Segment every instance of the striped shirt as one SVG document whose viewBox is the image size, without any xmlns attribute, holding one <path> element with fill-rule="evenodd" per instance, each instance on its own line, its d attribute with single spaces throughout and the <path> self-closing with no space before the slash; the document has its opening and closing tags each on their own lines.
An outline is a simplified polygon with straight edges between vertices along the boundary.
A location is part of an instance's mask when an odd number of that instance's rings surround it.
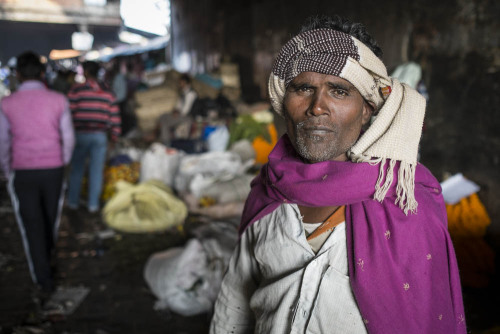
<svg viewBox="0 0 500 334">
<path fill-rule="evenodd" d="M 100 85 L 95 80 L 87 79 L 86 83 L 75 85 L 68 94 L 74 127 L 77 132 L 105 132 L 109 131 L 113 141 L 117 140 L 121 132 L 121 120 L 119 112 L 119 108 L 116 102 L 114 95 L 110 92 L 102 89 Z"/>
</svg>

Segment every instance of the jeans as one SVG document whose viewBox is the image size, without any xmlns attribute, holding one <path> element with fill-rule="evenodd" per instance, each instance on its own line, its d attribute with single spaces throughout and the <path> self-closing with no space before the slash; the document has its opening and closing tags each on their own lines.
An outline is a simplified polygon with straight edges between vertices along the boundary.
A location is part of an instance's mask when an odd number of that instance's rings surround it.
<svg viewBox="0 0 500 334">
<path fill-rule="evenodd" d="M 107 143 L 107 134 L 103 132 L 86 133 L 76 132 L 76 144 L 73 153 L 71 163 L 71 168 L 69 178 L 68 201 L 68 206 L 72 208 L 77 208 L 79 204 L 80 195 L 82 180 L 85 171 L 86 161 L 89 157 L 88 200 L 87 204 L 89 211 L 97 211 L 99 208 L 99 199 L 101 194 L 103 179 L 103 175 L 106 157 Z"/>
</svg>

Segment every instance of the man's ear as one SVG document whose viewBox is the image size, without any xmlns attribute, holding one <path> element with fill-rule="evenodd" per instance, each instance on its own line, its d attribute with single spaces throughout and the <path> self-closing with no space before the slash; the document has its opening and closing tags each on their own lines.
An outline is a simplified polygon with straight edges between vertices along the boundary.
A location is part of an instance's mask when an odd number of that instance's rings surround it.
<svg viewBox="0 0 500 334">
<path fill-rule="evenodd" d="M 373 114 L 375 109 L 375 105 L 373 102 L 364 100 L 362 119 L 362 124 L 365 125 L 370 121 L 371 117 Z"/>
</svg>

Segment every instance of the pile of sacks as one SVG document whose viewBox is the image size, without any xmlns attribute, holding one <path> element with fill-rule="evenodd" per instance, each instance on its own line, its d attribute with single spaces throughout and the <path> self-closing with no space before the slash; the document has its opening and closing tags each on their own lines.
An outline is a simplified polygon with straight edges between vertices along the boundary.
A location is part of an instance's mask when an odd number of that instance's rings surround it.
<svg viewBox="0 0 500 334">
<path fill-rule="evenodd" d="M 224 124 L 215 122 L 204 126 L 203 143 L 208 152 L 189 154 L 182 150 L 175 149 L 156 142 L 152 144 L 145 150 L 140 150 L 129 145 L 116 148 L 105 173 L 103 200 L 107 202 L 104 208 L 104 217 L 107 224 L 117 230 L 134 233 L 161 231 L 183 223 L 188 212 L 207 216 L 213 219 L 222 219 L 241 216 L 250 188 L 250 184 L 256 172 L 249 172 L 255 165 L 267 162 L 267 157 L 277 140 L 277 132 L 273 125 L 273 116 L 263 105 L 256 110 L 243 114 L 236 118 L 229 128 Z"/>
<path fill-rule="evenodd" d="M 121 180 L 115 178 L 105 184 L 105 192 L 108 200 L 103 210 L 104 221 L 111 227 L 117 230 L 135 233 L 161 231 L 182 224 L 188 212 L 204 215 L 216 219 L 240 216 L 243 210 L 244 202 L 250 190 L 250 183 L 255 175 L 248 173 L 248 169 L 254 165 L 255 154 L 251 142 L 243 140 L 234 144 L 232 149 L 225 151 L 216 150 L 198 154 L 186 154 L 185 152 L 167 147 L 160 143 L 154 143 L 146 150 L 139 153 L 136 151 L 130 152 L 136 161 L 132 160 L 126 164 L 109 167 L 105 175 L 120 176 Z M 138 173 L 116 172 L 111 174 L 111 169 L 138 170 Z M 120 150 L 119 156 L 127 155 L 127 150 Z M 127 177 L 133 174 L 134 180 Z"/>
<path fill-rule="evenodd" d="M 243 208 L 244 202 L 250 191 L 250 183 L 254 175 L 247 173 L 248 168 L 253 165 L 253 160 L 249 160 L 244 163 L 239 155 L 232 151 L 227 151 L 223 152 L 210 152 L 201 154 L 184 156 L 180 161 L 178 172 L 175 178 L 174 187 L 187 204 L 190 212 L 200 214 L 219 219 L 228 217 L 232 217 L 241 215 Z"/>
</svg>

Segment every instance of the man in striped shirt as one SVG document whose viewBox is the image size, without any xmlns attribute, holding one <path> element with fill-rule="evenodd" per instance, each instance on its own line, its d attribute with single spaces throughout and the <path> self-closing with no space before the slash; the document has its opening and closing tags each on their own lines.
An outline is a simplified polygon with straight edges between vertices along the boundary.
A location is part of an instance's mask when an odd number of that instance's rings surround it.
<svg viewBox="0 0 500 334">
<path fill-rule="evenodd" d="M 89 212 L 97 212 L 99 208 L 99 200 L 102 188 L 103 174 L 108 143 L 108 134 L 111 142 L 116 142 L 121 132 L 121 121 L 118 107 L 115 97 L 111 92 L 104 90 L 97 80 L 99 65 L 95 62 L 88 61 L 83 64 L 84 74 L 86 79 L 85 83 L 76 85 L 72 88 L 68 94 L 76 135 L 76 145 L 72 156 L 68 195 L 68 206 L 73 209 L 78 209 L 82 179 L 85 171 L 86 161 L 89 157 L 88 198 L 87 205 Z"/>
</svg>

